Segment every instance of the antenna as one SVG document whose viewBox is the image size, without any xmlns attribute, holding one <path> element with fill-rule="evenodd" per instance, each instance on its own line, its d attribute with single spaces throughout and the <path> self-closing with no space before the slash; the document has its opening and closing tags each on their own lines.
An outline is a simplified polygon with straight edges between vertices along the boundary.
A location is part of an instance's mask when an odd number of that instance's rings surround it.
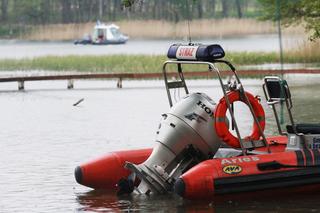
<svg viewBox="0 0 320 213">
<path fill-rule="evenodd" d="M 187 13 L 188 18 L 187 16 L 188 30 L 188 36 L 189 44 L 193 43 L 192 42 L 191 38 L 190 25 L 190 16 L 189 7 L 188 0 L 184 0 L 186 1 Z"/>
</svg>

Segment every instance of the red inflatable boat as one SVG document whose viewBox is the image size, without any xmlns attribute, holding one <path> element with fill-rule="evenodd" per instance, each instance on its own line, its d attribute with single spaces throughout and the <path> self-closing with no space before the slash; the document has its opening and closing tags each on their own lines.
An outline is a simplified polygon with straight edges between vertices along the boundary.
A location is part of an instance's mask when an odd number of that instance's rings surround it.
<svg viewBox="0 0 320 213">
<path fill-rule="evenodd" d="M 211 199 L 217 195 L 222 195 L 249 192 L 259 192 L 267 190 L 285 190 L 295 188 L 316 189 L 320 184 L 320 124 L 295 123 L 291 110 L 293 106 L 289 87 L 286 81 L 274 76 L 264 78 L 263 89 L 267 103 L 272 108 L 278 128 L 279 136 L 265 136 L 264 131 L 266 124 L 264 111 L 259 98 L 245 90 L 233 65 L 229 62 L 221 59 L 225 55 L 220 45 L 172 45 L 168 52 L 168 56 L 171 60 L 165 62 L 163 66 L 163 74 L 170 107 L 169 111 L 162 115 L 162 119 L 156 134 L 156 143 L 154 149 L 145 149 L 114 152 L 79 166 L 75 170 L 75 178 L 78 183 L 94 189 L 104 189 L 113 190 L 119 194 L 129 193 L 146 194 L 161 194 L 174 192 L 187 199 Z M 207 95 L 203 93 L 189 93 L 183 74 L 183 66 L 191 64 L 205 65 L 209 71 L 216 73 L 222 90 L 223 96 L 217 104 Z M 247 105 L 250 111 L 253 121 L 251 134 L 247 136 L 242 136 L 234 114 L 234 103 L 240 101 Z M 286 108 L 290 123 L 283 132 L 277 110 L 277 104 L 283 104 Z M 215 63 L 223 63 L 230 67 L 232 76 L 225 85 L 222 79 L 220 71 L 216 68 Z M 171 97 L 171 91 L 183 88 L 186 95 L 174 104 Z M 177 67 L 177 74 L 175 80 L 168 80 L 167 67 L 169 65 Z"/>
<path fill-rule="evenodd" d="M 151 155 L 152 149 L 142 149 L 140 150 L 135 150 L 121 151 L 109 153 L 103 156 L 98 158 L 76 167 L 75 172 L 75 177 L 77 182 L 82 185 L 95 189 L 118 190 L 118 186 L 117 185 L 121 179 L 127 179 L 131 172 L 124 167 L 126 162 L 131 162 L 136 164 L 140 164 L 147 160 L 150 155 Z M 284 151 L 287 143 L 287 138 L 282 136 L 277 136 L 268 138 L 267 138 L 270 145 L 271 150 L 275 153 Z M 261 151 L 265 151 L 264 149 L 258 149 Z"/>
</svg>

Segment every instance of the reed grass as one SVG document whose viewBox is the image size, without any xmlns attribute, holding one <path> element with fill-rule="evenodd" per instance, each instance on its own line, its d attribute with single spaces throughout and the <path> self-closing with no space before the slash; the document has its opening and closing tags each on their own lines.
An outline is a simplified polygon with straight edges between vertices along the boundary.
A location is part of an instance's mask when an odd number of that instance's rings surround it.
<svg viewBox="0 0 320 213">
<path fill-rule="evenodd" d="M 23 35 L 21 39 L 26 40 L 48 41 L 69 40 L 73 40 L 77 39 L 82 38 L 84 34 L 86 34 L 91 33 L 94 25 L 94 23 L 82 23 L 80 24 L 55 24 L 49 25 L 33 26 L 31 29 L 27 34 Z"/>
<path fill-rule="evenodd" d="M 153 55 L 149 56 L 145 55 L 110 55 L 108 56 L 48 56 L 29 59 L 31 58 L 19 59 L 4 59 L 0 60 L 0 70 L 5 71 L 28 70 L 64 71 L 95 72 L 124 73 L 140 73 L 161 72 L 163 62 L 168 59 L 163 55 Z M 225 59 L 229 60 L 237 67 L 241 65 L 256 65 L 274 63 L 279 63 L 279 54 L 274 52 L 269 53 L 257 52 L 235 52 L 233 53 L 227 53 Z M 310 45 L 304 50 L 296 50 L 284 53 L 284 63 L 320 63 L 320 50 L 316 46 Z M 187 70 L 197 71 L 199 68 L 188 67 Z M 205 70 L 205 67 L 201 68 L 199 70 Z"/>
<path fill-rule="evenodd" d="M 134 55 L 111 55 L 109 56 L 63 56 L 65 57 L 57 56 L 49 56 L 41 57 L 30 59 L 6 59 L 0 60 L 0 70 L 5 70 L 9 71 L 16 70 L 38 70 L 61 71 L 69 71 L 92 72 L 111 72 L 115 73 L 132 72 L 156 72 L 160 70 L 162 62 L 166 59 L 165 56 L 156 56 Z"/>
<path fill-rule="evenodd" d="M 300 63 L 310 63 L 315 62 L 320 63 L 320 40 L 313 42 L 312 42 L 305 40 L 301 40 L 296 43 L 296 47 L 291 47 L 291 49 L 285 51 L 284 55 L 286 62 L 291 63 L 296 63 L 295 61 L 299 60 Z"/>
<path fill-rule="evenodd" d="M 272 22 L 264 22 L 253 19 L 240 19 L 229 18 L 225 19 L 210 19 L 194 20 L 190 22 L 191 36 L 194 38 L 207 38 L 229 36 L 238 36 L 252 34 L 261 34 L 274 33 L 276 32 L 276 28 Z M 122 32 L 130 36 L 130 38 L 163 39 L 167 38 L 174 39 L 179 39 L 187 37 L 188 33 L 187 23 L 184 21 L 176 23 L 164 21 L 152 20 L 134 20 L 132 21 L 125 21 L 115 22 L 115 24 L 119 25 Z M 32 27 L 29 33 L 23 35 L 22 39 L 33 40 L 73 40 L 81 38 L 85 34 L 91 33 L 95 23 L 91 22 L 90 23 L 70 24 L 56 24 Z M 294 34 L 303 32 L 299 26 L 294 28 L 289 28 L 284 31 L 289 34 Z"/>
</svg>

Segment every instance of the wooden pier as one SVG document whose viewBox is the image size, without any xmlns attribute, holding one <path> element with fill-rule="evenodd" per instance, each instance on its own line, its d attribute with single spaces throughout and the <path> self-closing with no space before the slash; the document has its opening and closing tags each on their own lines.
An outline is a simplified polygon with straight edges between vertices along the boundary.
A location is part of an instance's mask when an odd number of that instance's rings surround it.
<svg viewBox="0 0 320 213">
<path fill-rule="evenodd" d="M 24 82 L 29 81 L 42 81 L 63 80 L 68 80 L 67 88 L 70 89 L 74 88 L 74 81 L 84 79 L 117 79 L 117 87 L 122 89 L 122 83 L 123 79 L 162 79 L 162 73 L 107 73 L 93 73 L 91 74 L 82 74 L 60 75 L 55 75 L 33 76 L 29 76 L 7 77 L 0 77 L 0 82 L 18 82 L 18 90 L 25 90 Z M 291 69 L 289 70 L 243 70 L 237 71 L 240 77 L 242 76 L 249 77 L 261 77 L 269 75 L 292 74 L 320 74 L 320 69 Z M 197 72 L 184 72 L 184 76 L 187 78 L 194 77 L 208 78 L 217 76 L 215 73 L 206 71 L 199 71 Z M 222 76 L 229 75 L 231 71 L 222 71 L 221 74 Z M 179 74 L 175 73 L 168 73 L 168 77 L 175 77 Z"/>
</svg>

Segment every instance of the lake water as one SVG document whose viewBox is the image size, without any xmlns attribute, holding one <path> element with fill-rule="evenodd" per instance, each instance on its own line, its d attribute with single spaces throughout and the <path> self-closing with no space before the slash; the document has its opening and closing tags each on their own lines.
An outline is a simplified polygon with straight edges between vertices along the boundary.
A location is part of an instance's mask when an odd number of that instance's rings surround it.
<svg viewBox="0 0 320 213">
<path fill-rule="evenodd" d="M 172 195 L 149 197 L 141 196 L 119 197 L 110 192 L 97 192 L 77 184 L 74 179 L 73 171 L 76 166 L 87 161 L 113 151 L 153 147 L 156 129 L 162 113 L 166 112 L 169 108 L 163 81 L 124 81 L 124 89 L 115 89 L 116 81 L 75 81 L 75 90 L 66 90 L 66 81 L 26 82 L 26 91 L 16 91 L 17 87 L 16 83 L 6 83 L 0 84 L 1 121 L 0 126 L 0 212 L 117 212 L 121 211 L 162 212 L 262 212 L 320 212 L 318 201 L 319 195 L 300 195 L 281 198 L 258 199 L 254 196 L 248 200 L 229 199 L 220 202 L 212 201 L 197 202 L 193 201 L 187 201 Z M 293 97 L 295 119 L 302 121 L 320 122 L 320 111 L 315 109 L 320 109 L 319 76 L 310 76 L 296 75 L 286 77 L 292 86 L 291 90 Z M 222 95 L 216 80 L 193 80 L 188 82 L 191 91 L 197 91 L 205 92 L 217 102 Z M 262 80 L 257 79 L 243 80 L 246 90 L 264 96 L 261 87 Z M 263 100 L 268 122 L 266 134 L 270 135 L 276 133 L 276 129 L 271 111 Z M 237 114 L 242 129 L 247 129 L 248 111 L 240 109 Z M 76 107 L 72 105 L 83 97 L 84 101 Z"/>
<path fill-rule="evenodd" d="M 72 41 L 66 42 L 33 42 L 10 40 L 0 40 L 0 58 L 31 58 L 40 56 L 55 55 L 61 56 L 70 55 L 99 55 L 122 54 L 166 54 L 167 51 L 170 45 L 174 43 L 188 43 L 187 41 L 181 40 L 130 40 L 124 45 L 74 45 Z M 200 43 L 209 44 L 216 43 L 221 45 L 227 51 L 263 51 L 267 52 L 274 51 L 279 51 L 279 43 L 277 35 L 273 34 L 267 34 L 265 35 L 255 35 L 239 37 L 209 39 L 199 40 L 194 40 L 193 43 Z M 293 35 L 292 37 L 284 39 L 284 43 L 290 47 L 296 44 L 301 38 Z"/>
</svg>

